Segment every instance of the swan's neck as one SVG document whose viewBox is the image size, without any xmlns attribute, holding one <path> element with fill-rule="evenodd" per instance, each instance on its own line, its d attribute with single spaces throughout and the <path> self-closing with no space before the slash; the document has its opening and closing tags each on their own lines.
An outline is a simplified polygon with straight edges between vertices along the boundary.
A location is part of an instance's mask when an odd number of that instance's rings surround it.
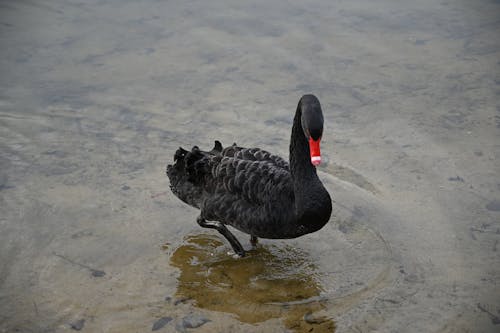
<svg viewBox="0 0 500 333">
<path fill-rule="evenodd" d="M 328 222 L 331 212 L 331 201 L 330 196 L 317 176 L 316 169 L 310 161 L 309 145 L 303 131 L 301 123 L 301 116 L 302 112 L 299 104 L 295 117 L 292 131 L 290 147 L 290 169 L 293 181 L 295 200 L 295 210 L 297 229 L 302 233 L 314 232 L 322 227 Z"/>
<path fill-rule="evenodd" d="M 294 181 L 294 186 L 306 186 L 312 179 L 318 179 L 316 172 L 316 168 L 311 164 L 309 146 L 307 139 L 303 131 L 301 121 L 302 113 L 300 103 L 295 114 L 290 143 L 290 166 L 292 177 Z"/>
</svg>

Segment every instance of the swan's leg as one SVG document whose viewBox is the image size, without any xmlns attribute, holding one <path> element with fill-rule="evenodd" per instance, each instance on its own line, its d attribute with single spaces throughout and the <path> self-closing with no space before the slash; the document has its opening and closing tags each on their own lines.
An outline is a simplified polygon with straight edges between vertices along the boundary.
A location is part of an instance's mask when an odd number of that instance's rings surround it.
<svg viewBox="0 0 500 333">
<path fill-rule="evenodd" d="M 219 222 L 215 221 L 207 221 L 203 218 L 200 215 L 197 219 L 197 223 L 202 227 L 215 229 L 218 231 L 228 240 L 236 254 L 242 257 L 245 256 L 245 252 L 241 244 L 233 234 L 229 231 L 225 225 Z"/>
<path fill-rule="evenodd" d="M 255 248 L 257 246 L 258 242 L 258 238 L 256 236 L 252 235 L 251 234 L 250 242 L 253 248 Z"/>
</svg>

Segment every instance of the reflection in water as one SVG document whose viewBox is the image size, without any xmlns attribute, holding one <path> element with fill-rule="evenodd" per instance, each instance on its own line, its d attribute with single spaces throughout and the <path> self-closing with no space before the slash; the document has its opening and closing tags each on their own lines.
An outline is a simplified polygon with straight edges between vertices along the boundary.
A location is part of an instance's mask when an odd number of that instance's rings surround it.
<svg viewBox="0 0 500 333">
<path fill-rule="evenodd" d="M 246 257 L 234 259 L 225 252 L 227 248 L 216 236 L 206 235 L 188 236 L 184 243 L 172 254 L 171 263 L 181 271 L 178 285 L 177 296 L 192 299 L 198 307 L 210 310 L 232 313 L 242 322 L 254 324 L 274 318 L 282 318 L 286 327 L 297 332 L 334 332 L 334 322 L 329 319 L 314 318 L 309 314 L 325 308 L 321 301 L 308 300 L 319 295 L 322 289 L 315 277 L 317 269 L 308 256 L 293 248 L 260 247 L 249 252 Z"/>
</svg>

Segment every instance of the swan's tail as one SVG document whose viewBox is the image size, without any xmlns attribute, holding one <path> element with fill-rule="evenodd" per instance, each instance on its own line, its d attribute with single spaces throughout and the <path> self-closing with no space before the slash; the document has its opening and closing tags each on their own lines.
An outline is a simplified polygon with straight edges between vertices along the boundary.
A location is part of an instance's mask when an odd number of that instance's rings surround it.
<svg viewBox="0 0 500 333">
<path fill-rule="evenodd" d="M 205 175 L 210 172 L 209 162 L 211 156 L 220 155 L 223 149 L 222 145 L 219 141 L 215 141 L 215 146 L 210 152 L 202 151 L 195 145 L 189 152 L 181 147 L 175 152 L 173 165 L 167 165 L 166 173 L 170 181 L 170 188 L 175 195 L 185 202 L 194 206 L 198 206 L 198 201 L 201 196 Z"/>
</svg>

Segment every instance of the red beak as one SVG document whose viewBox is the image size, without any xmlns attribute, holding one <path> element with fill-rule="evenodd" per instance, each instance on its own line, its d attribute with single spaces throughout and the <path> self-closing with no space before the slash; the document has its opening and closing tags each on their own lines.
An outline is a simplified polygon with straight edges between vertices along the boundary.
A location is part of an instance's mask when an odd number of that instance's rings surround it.
<svg viewBox="0 0 500 333">
<path fill-rule="evenodd" d="M 318 140 L 314 140 L 311 136 L 309 140 L 311 162 L 314 166 L 318 166 L 321 162 L 320 146 L 320 142 L 321 138 L 318 138 Z"/>
</svg>

